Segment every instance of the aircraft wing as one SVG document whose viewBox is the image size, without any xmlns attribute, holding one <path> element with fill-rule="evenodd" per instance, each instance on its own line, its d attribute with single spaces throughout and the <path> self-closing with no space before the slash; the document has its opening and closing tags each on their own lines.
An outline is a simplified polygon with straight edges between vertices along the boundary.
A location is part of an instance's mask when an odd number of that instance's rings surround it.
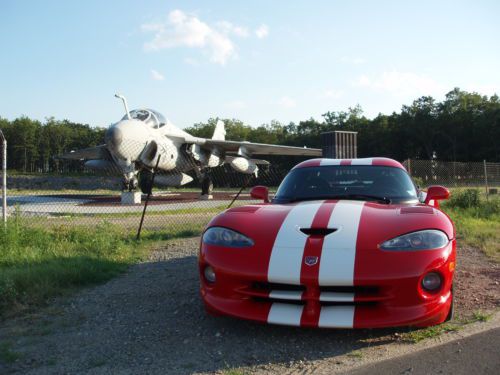
<svg viewBox="0 0 500 375">
<path fill-rule="evenodd" d="M 297 156 L 322 156 L 322 149 L 277 145 L 245 142 L 218 140 L 206 139 L 204 143 L 201 145 L 203 148 L 211 150 L 216 149 L 227 152 L 237 154 L 242 153 L 249 156 L 256 155 L 274 155 Z"/>
<path fill-rule="evenodd" d="M 105 145 L 99 145 L 99 146 L 73 151 L 60 155 L 54 157 L 58 159 L 75 160 L 99 160 L 97 159 L 111 160 L 110 154 Z"/>
</svg>

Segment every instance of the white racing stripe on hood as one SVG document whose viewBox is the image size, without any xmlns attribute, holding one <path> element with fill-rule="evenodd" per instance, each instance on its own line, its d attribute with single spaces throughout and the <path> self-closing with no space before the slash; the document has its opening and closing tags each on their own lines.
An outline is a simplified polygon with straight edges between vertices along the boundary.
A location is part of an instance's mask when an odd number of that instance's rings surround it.
<svg viewBox="0 0 500 375">
<path fill-rule="evenodd" d="M 337 231 L 325 237 L 321 255 L 319 274 L 319 285 L 331 285 L 352 286 L 354 279 L 354 265 L 356 253 L 356 245 L 360 220 L 363 207 L 365 202 L 357 201 L 345 201 L 341 200 L 336 203 L 332 213 L 328 224 L 328 228 L 338 228 Z"/>
<path fill-rule="evenodd" d="M 302 202 L 293 207 L 288 214 L 283 222 L 275 240 L 271 254 L 268 271 L 268 281 L 273 282 L 300 285 L 300 275 L 305 244 L 307 240 L 307 236 L 298 229 L 301 228 L 310 228 L 316 214 L 323 201 L 315 201 L 313 202 Z"/>
</svg>

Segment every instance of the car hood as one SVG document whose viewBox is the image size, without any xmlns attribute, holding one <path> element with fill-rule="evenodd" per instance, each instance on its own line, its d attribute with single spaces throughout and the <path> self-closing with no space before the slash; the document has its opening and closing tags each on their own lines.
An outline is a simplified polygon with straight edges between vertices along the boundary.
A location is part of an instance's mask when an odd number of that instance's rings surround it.
<svg viewBox="0 0 500 375">
<path fill-rule="evenodd" d="M 230 209 L 218 215 L 210 222 L 209 226 L 223 226 L 233 229 L 250 237 L 255 241 L 265 238 L 275 240 L 280 235 L 288 246 L 301 246 L 300 237 L 307 237 L 300 229 L 315 228 L 329 228 L 337 230 L 327 236 L 332 238 L 347 237 L 363 246 L 374 247 L 387 240 L 406 233 L 426 229 L 437 229 L 443 231 L 451 239 L 455 238 L 454 228 L 450 219 L 441 211 L 433 207 L 422 204 L 387 204 L 354 200 L 324 201 L 319 200 L 285 204 L 260 204 L 243 206 Z"/>
<path fill-rule="evenodd" d="M 454 237 L 454 229 L 450 219 L 442 212 L 430 206 L 420 204 L 408 205 L 384 204 L 373 202 L 341 200 L 338 201 L 310 201 L 288 204 L 267 204 L 243 206 L 228 210 L 215 217 L 208 225 L 231 228 L 251 238 L 255 244 L 250 251 L 224 251 L 226 248 L 210 252 L 210 256 L 217 257 L 217 263 L 233 270 L 237 263 L 251 277 L 266 275 L 267 280 L 274 283 L 301 284 L 305 277 L 316 280 L 321 285 L 350 285 L 369 276 L 374 277 L 373 268 L 383 275 L 408 274 L 414 260 L 427 256 L 427 250 L 409 253 L 381 251 L 378 247 L 382 242 L 407 233 L 425 229 L 435 229 L 443 231 L 451 241 Z"/>
</svg>

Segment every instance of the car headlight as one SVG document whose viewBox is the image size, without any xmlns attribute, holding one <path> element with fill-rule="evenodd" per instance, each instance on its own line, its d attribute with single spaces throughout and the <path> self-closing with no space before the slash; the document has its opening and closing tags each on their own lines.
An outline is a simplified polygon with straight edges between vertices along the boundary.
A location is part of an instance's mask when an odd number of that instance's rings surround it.
<svg viewBox="0 0 500 375">
<path fill-rule="evenodd" d="M 429 250 L 443 248 L 449 241 L 449 240 L 445 233 L 439 230 L 423 230 L 396 237 L 384 242 L 380 245 L 380 249 L 387 250 Z"/>
<path fill-rule="evenodd" d="M 249 238 L 240 233 L 230 229 L 222 227 L 211 227 L 204 233 L 202 239 L 203 243 L 214 245 L 229 247 L 236 247 L 240 248 L 253 246 L 254 242 Z"/>
</svg>

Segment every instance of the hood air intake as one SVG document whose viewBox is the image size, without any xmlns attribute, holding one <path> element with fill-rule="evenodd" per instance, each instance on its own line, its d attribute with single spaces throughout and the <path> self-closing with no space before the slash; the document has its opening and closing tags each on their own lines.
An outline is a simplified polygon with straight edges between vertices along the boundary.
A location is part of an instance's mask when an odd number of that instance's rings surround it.
<svg viewBox="0 0 500 375">
<path fill-rule="evenodd" d="M 300 231 L 305 234 L 309 236 L 326 236 L 336 231 L 338 229 L 334 228 L 300 228 Z"/>
</svg>

